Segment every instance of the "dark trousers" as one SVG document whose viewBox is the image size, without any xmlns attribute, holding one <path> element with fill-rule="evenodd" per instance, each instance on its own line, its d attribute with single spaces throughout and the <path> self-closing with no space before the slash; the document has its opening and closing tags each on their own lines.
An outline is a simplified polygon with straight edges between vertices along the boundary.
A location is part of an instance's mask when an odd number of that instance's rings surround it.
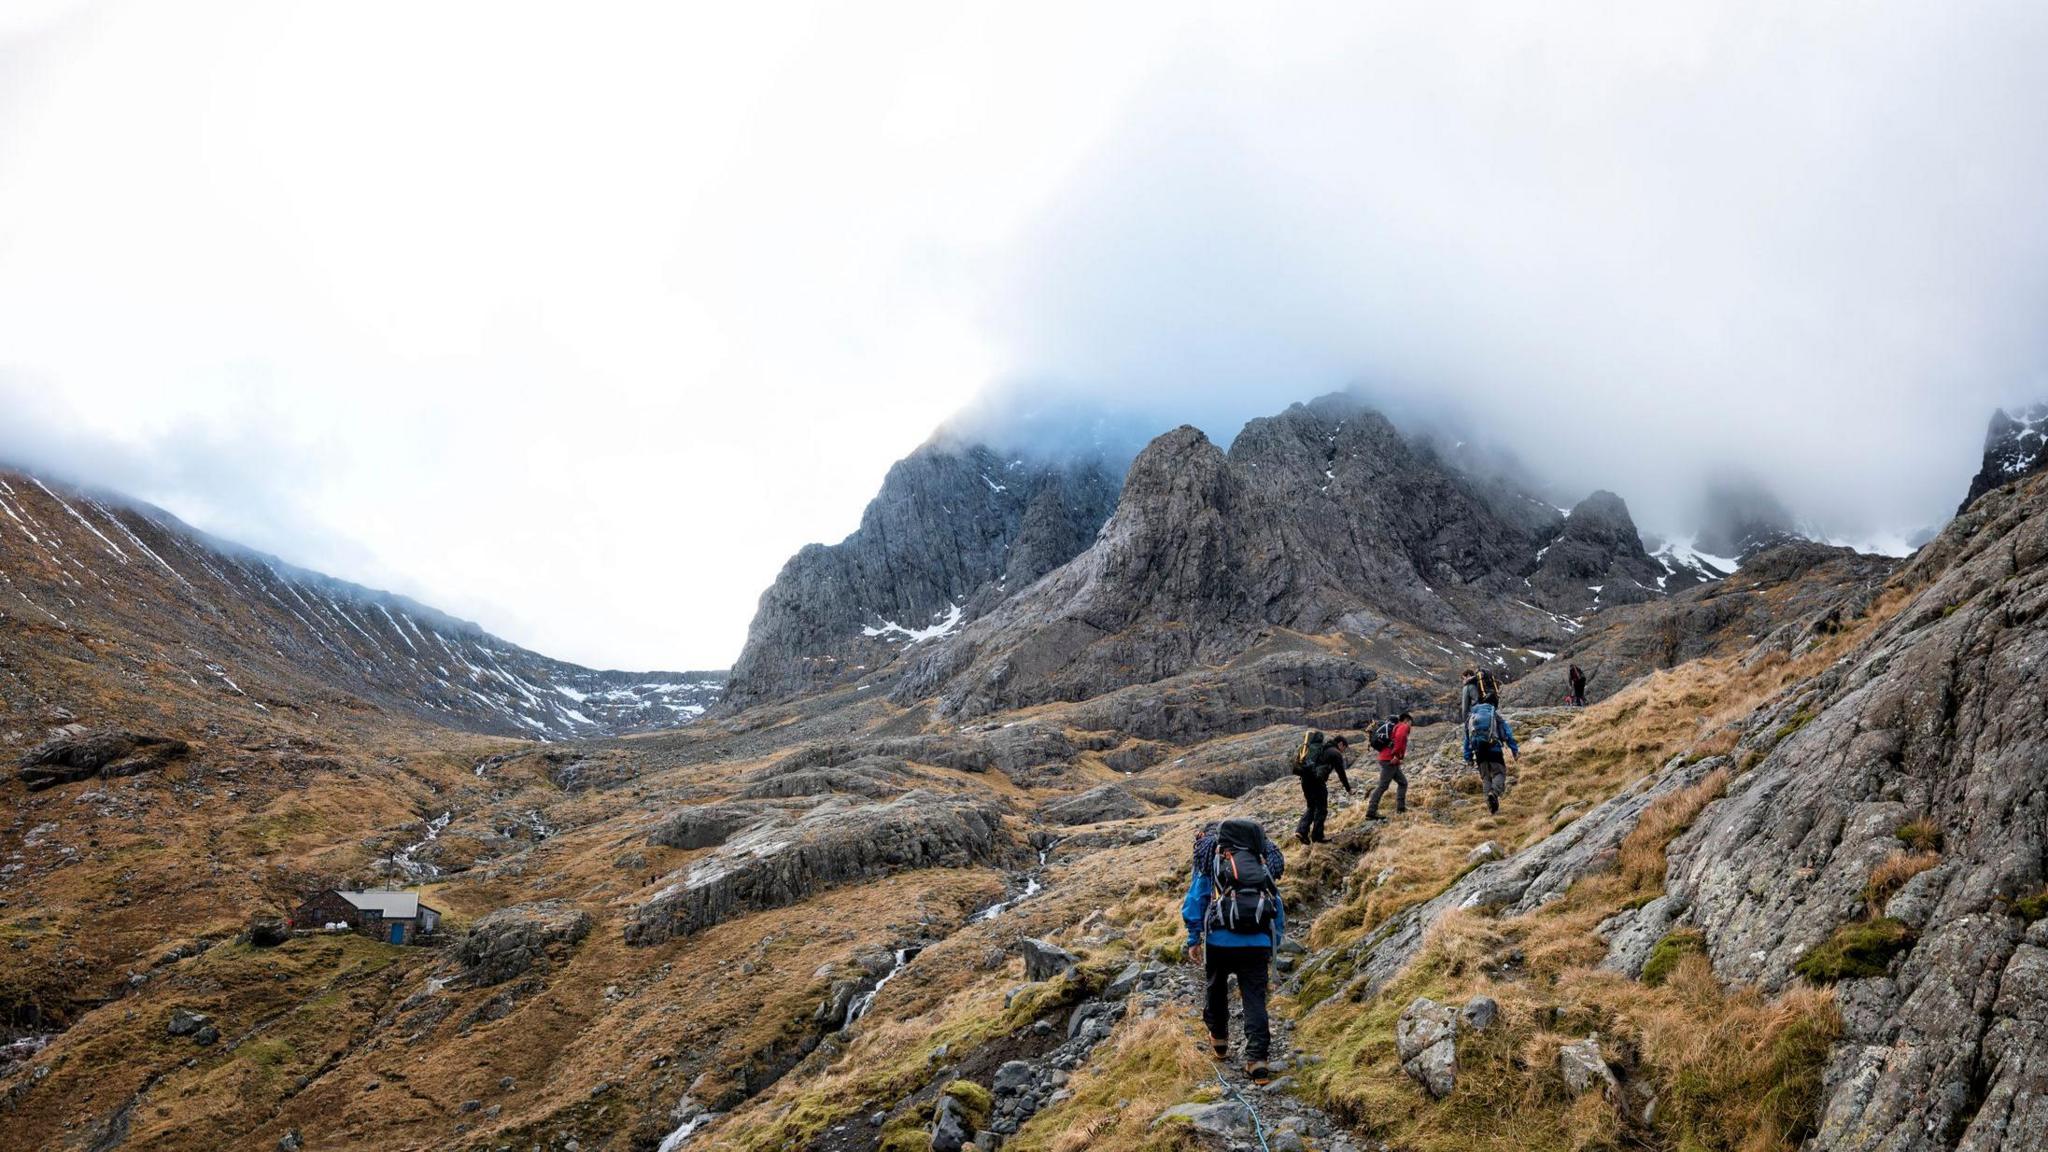
<svg viewBox="0 0 2048 1152">
<path fill-rule="evenodd" d="M 1506 767 L 1503 753 L 1497 751 L 1489 753 L 1483 750 L 1475 754 L 1476 766 L 1481 776 L 1484 794 L 1490 811 L 1497 812 L 1499 799 L 1504 793 L 1506 786 Z"/>
<path fill-rule="evenodd" d="M 1323 842 L 1326 838 L 1324 829 L 1328 808 L 1328 794 L 1327 779 L 1311 773 L 1301 777 L 1301 781 L 1306 810 L 1297 825 L 1296 832 L 1297 840 Z"/>
<path fill-rule="evenodd" d="M 1246 1039 L 1245 1058 L 1248 1062 L 1264 1061 L 1270 1052 L 1270 1035 L 1267 1001 L 1272 949 L 1267 947 L 1223 947 L 1208 945 L 1205 950 L 1206 997 L 1203 1018 L 1211 1037 L 1219 1043 L 1227 1042 L 1229 1034 L 1229 977 L 1235 975 L 1244 1011 Z"/>
<path fill-rule="evenodd" d="M 1396 786 L 1396 812 L 1406 812 L 1405 796 L 1408 784 L 1404 773 L 1397 763 L 1382 760 L 1379 764 L 1379 777 L 1376 786 L 1369 797 L 1367 805 L 1367 816 L 1377 815 L 1381 799 L 1391 784 Z"/>
</svg>

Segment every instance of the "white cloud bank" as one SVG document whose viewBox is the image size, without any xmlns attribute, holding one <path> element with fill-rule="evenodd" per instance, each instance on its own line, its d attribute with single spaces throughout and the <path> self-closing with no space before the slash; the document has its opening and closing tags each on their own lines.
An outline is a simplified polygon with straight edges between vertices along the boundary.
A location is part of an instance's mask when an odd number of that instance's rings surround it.
<svg viewBox="0 0 2048 1152">
<path fill-rule="evenodd" d="M 756 596 L 796 546 L 845 534 L 887 466 L 987 386 L 1065 391 L 1231 432 L 1235 420 L 1354 381 L 1409 409 L 1456 405 L 1513 427 L 1521 454 L 1563 483 L 1621 490 L 1650 524 L 1677 516 L 1698 475 L 1732 463 L 1756 469 L 1803 511 L 1871 531 L 1911 529 L 1958 499 L 1991 403 L 2042 393 L 2048 226 L 2038 209 L 2048 133 L 2033 71 L 2048 43 L 2039 9 L 2008 5 L 1344 5 L 1255 16 L 1243 6 L 687 6 L 644 4 L 35 3 L 0 14 L 0 453 L 118 487 L 291 560 L 410 593 L 553 655 L 616 666 L 714 666 L 736 653 Z"/>
</svg>

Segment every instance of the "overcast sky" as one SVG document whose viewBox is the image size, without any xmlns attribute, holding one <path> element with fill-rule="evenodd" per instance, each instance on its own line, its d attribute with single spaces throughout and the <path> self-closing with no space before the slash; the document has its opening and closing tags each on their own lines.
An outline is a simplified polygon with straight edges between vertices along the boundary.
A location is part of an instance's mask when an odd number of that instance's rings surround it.
<svg viewBox="0 0 2048 1152">
<path fill-rule="evenodd" d="M 1874 537 L 1938 521 L 1961 498 L 1991 406 L 2048 396 L 2048 102 L 2039 97 L 2048 10 L 2032 4 L 1380 4 L 1270 9 L 1239 5 L 715 5 L 9 1 L 0 5 L 0 453 L 154 500 L 201 526 L 338 575 L 409 593 L 552 655 L 610 667 L 720 667 L 736 653 L 757 596 L 795 547 L 845 535 L 889 464 L 989 388 L 1107 400 L 1164 424 L 1193 417 L 1224 441 L 1242 419 L 1351 383 L 1408 410 L 1461 409 L 1564 489 L 1615 488 L 1649 528 L 1683 527 L 1688 495 L 1716 468 L 1746 467 L 1830 527 Z"/>
</svg>

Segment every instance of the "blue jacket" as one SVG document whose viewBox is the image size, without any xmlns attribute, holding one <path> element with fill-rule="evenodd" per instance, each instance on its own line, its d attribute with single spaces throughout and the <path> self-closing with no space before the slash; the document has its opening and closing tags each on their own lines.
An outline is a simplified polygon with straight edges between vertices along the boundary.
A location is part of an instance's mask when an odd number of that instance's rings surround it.
<svg viewBox="0 0 2048 1152">
<path fill-rule="evenodd" d="M 1499 726 L 1505 745 L 1519 756 L 1519 747 L 1507 717 L 1497 710 L 1496 714 Z M 1463 755 L 1466 762 L 1472 762 L 1475 757 L 1475 744 L 1469 727 L 1464 735 L 1464 750 Z"/>
<path fill-rule="evenodd" d="M 1183 902 L 1183 919 L 1188 931 L 1187 945 L 1203 941 L 1221 947 L 1256 947 L 1277 948 L 1285 930 L 1284 907 L 1276 896 L 1275 917 L 1270 934 L 1250 934 L 1220 930 L 1210 931 L 1206 929 L 1206 911 L 1214 894 L 1214 882 L 1208 870 L 1198 868 L 1193 871 L 1190 885 Z M 1285 861 L 1280 848 L 1268 841 L 1265 854 L 1269 871 L 1276 880 L 1282 875 Z"/>
</svg>

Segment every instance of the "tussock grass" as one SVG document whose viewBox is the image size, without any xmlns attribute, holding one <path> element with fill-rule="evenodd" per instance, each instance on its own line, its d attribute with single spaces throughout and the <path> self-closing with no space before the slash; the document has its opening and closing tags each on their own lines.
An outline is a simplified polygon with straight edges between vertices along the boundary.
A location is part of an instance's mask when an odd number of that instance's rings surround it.
<svg viewBox="0 0 2048 1152">
<path fill-rule="evenodd" d="M 1939 853 L 1943 846 L 1943 834 L 1938 824 L 1925 816 L 1901 824 L 1895 831 L 1896 837 L 1905 843 L 1912 851 L 1920 853 Z"/>
<path fill-rule="evenodd" d="M 1873 869 L 1866 882 L 1863 893 L 1864 902 L 1873 915 L 1880 913 L 1885 904 L 1913 877 L 1937 865 L 1941 857 L 1931 852 L 1895 852 Z"/>
<path fill-rule="evenodd" d="M 1691 826 L 1707 805 L 1725 794 L 1729 778 L 1726 769 L 1716 769 L 1695 785 L 1660 798 L 1646 808 L 1635 827 L 1619 846 L 1619 867 L 1625 882 L 1637 890 L 1661 889 L 1667 862 L 1666 851 L 1670 843 Z"/>
</svg>

